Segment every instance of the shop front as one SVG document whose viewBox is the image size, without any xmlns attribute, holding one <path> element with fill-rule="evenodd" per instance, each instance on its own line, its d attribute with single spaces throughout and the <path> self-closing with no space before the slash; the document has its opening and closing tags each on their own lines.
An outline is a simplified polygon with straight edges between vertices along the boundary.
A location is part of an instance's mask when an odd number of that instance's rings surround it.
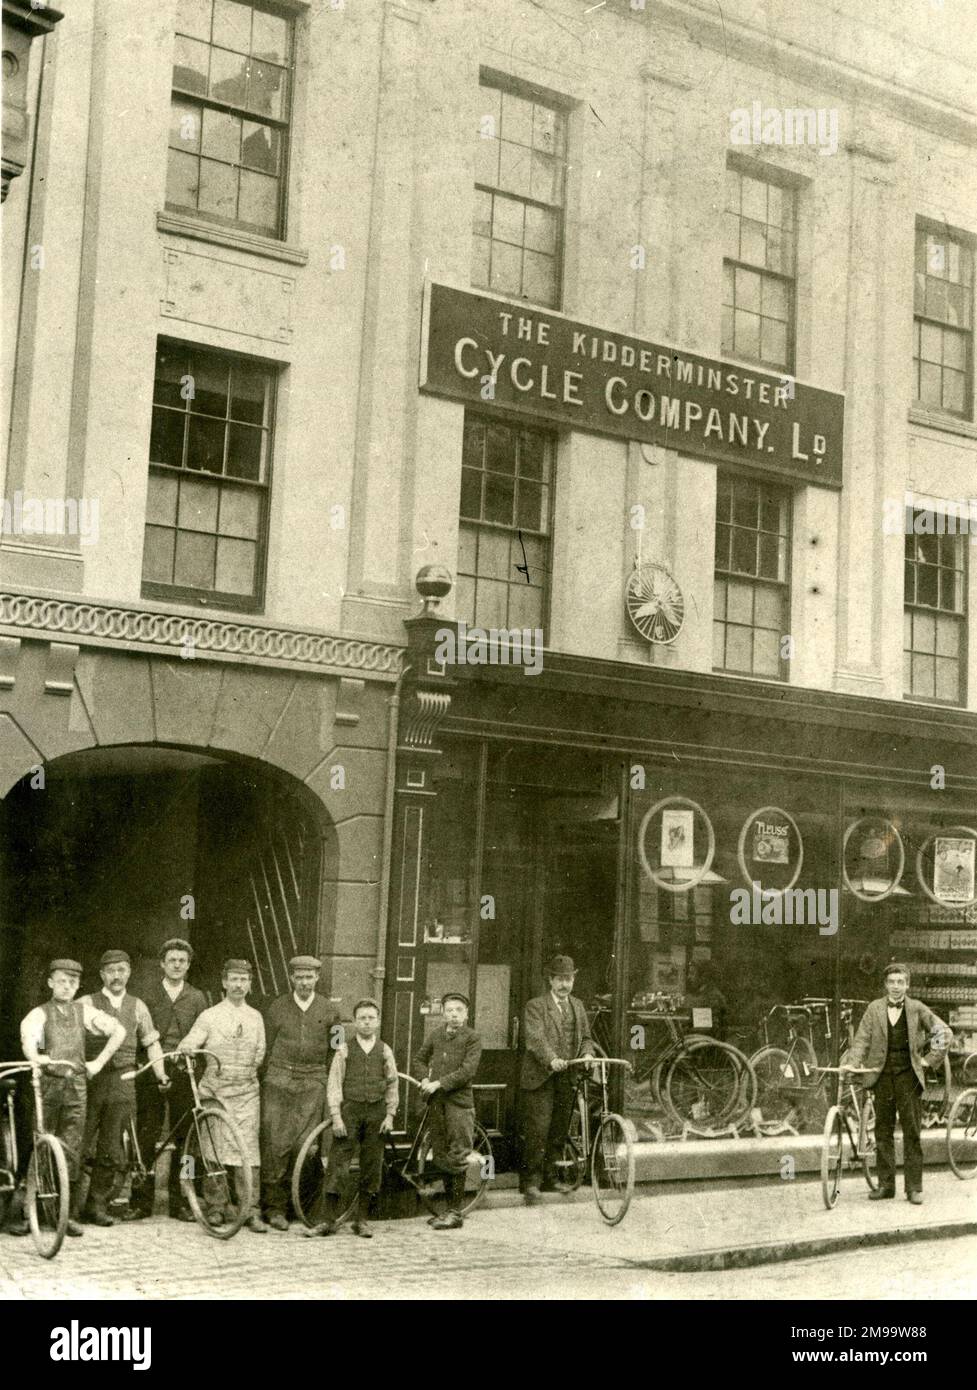
<svg viewBox="0 0 977 1390">
<path fill-rule="evenodd" d="M 659 1096 L 655 1062 L 678 1036 L 703 1032 L 752 1054 L 766 1043 L 789 1048 L 791 1027 L 805 1035 L 821 1065 L 835 1065 L 848 1033 L 848 1001 L 867 1001 L 881 992 L 881 972 L 891 959 L 906 961 L 913 973 L 913 991 L 953 1026 L 961 1052 L 977 1048 L 977 733 L 951 711 L 916 712 L 885 702 L 793 690 L 789 701 L 763 682 L 738 682 L 735 695 L 721 678 L 634 668 L 548 653 L 543 671 L 532 682 L 506 668 L 456 667 L 442 675 L 422 654 L 430 618 L 413 621 L 411 663 L 429 689 L 442 682 L 439 716 L 422 746 L 405 733 L 400 752 L 387 985 L 398 1057 L 414 1052 L 438 1015 L 445 990 L 466 989 L 486 1047 L 477 1090 L 481 1114 L 505 1163 L 514 1161 L 522 1012 L 527 999 L 544 990 L 543 964 L 554 953 L 572 954 L 578 968 L 576 987 L 608 1052 L 631 1059 L 635 1072 L 616 1097 L 644 1138 L 671 1138 L 684 1132 Z M 687 1116 L 685 1137 L 820 1130 L 826 1107 L 812 1080 L 812 1093 L 793 1096 L 788 1112 L 762 1097 L 740 1125 L 724 1130 Z M 807 1000 L 807 1017 L 780 1008 Z"/>
</svg>

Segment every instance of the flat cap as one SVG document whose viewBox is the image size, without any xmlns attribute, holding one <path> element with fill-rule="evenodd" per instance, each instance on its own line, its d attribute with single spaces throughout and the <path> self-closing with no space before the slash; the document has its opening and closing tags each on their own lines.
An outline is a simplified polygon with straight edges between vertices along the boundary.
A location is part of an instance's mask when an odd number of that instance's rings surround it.
<svg viewBox="0 0 977 1390">
<path fill-rule="evenodd" d="M 466 1008 L 470 1008 L 470 1000 L 465 994 L 459 991 L 448 991 L 442 995 L 442 1007 L 451 1000 L 457 1000 L 463 1003 Z"/>
<path fill-rule="evenodd" d="M 168 939 L 162 943 L 159 953 L 161 961 L 169 950 L 176 950 L 186 952 L 192 960 L 194 954 L 193 949 L 189 941 L 182 938 L 174 937 Z"/>
<path fill-rule="evenodd" d="M 119 949 L 112 949 L 104 952 L 100 960 L 99 965 L 100 969 L 116 963 L 124 963 L 131 966 L 131 959 L 129 955 L 126 951 Z"/>
<path fill-rule="evenodd" d="M 572 958 L 567 955 L 555 955 L 546 966 L 545 973 L 547 977 L 566 975 L 575 975 L 576 967 Z"/>
<path fill-rule="evenodd" d="M 59 958 L 51 961 L 49 968 L 49 974 L 53 974 L 56 971 L 61 971 L 79 976 L 83 973 L 82 967 L 80 963 L 70 958 Z"/>
<path fill-rule="evenodd" d="M 235 972 L 247 973 L 249 976 L 253 973 L 251 963 L 244 959 L 238 959 L 232 958 L 225 961 L 222 967 L 222 976 Z"/>
<path fill-rule="evenodd" d="M 312 969 L 318 970 L 321 969 L 321 961 L 317 958 L 311 955 L 297 955 L 289 960 L 289 971 Z"/>
</svg>

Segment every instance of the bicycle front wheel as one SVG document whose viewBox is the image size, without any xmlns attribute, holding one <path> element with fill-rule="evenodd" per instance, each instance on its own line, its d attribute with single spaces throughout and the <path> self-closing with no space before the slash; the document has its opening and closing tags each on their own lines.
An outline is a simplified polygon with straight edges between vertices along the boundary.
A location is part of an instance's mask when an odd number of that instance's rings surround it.
<svg viewBox="0 0 977 1390">
<path fill-rule="evenodd" d="M 623 1219 L 632 1198 L 635 1178 L 634 1131 L 629 1122 L 615 1114 L 606 1114 L 602 1120 L 594 1141 L 591 1157 L 591 1181 L 595 1199 L 601 1216 L 608 1225 L 616 1225 Z"/>
<path fill-rule="evenodd" d="M 586 1140 L 586 1102 L 582 1090 L 578 1090 L 570 1117 L 570 1121 L 560 1156 L 554 1165 L 561 1182 L 572 1190 L 578 1190 L 587 1172 L 588 1156 Z"/>
<path fill-rule="evenodd" d="M 959 1180 L 969 1180 L 977 1176 L 977 1088 L 971 1088 L 962 1092 L 956 1099 L 950 1111 L 947 1123 L 947 1153 L 950 1167 Z"/>
<path fill-rule="evenodd" d="M 194 1217 L 207 1233 L 217 1239 L 228 1239 L 235 1235 L 250 1214 L 253 1194 L 250 1162 L 242 1135 L 227 1113 L 219 1108 L 205 1108 L 195 1112 L 183 1145 L 180 1181 L 187 1202 Z"/>
<path fill-rule="evenodd" d="M 667 1071 L 662 1089 L 662 1096 L 669 1114 L 677 1123 L 707 1130 L 730 1124 L 751 1109 L 755 1103 L 757 1082 L 749 1059 L 730 1044 L 703 1037 L 686 1039 Z"/>
<path fill-rule="evenodd" d="M 822 1195 L 826 1208 L 833 1209 L 839 1197 L 844 1155 L 844 1125 L 840 1107 L 832 1105 L 825 1120 L 821 1158 L 821 1179 Z"/>
<path fill-rule="evenodd" d="M 472 1148 L 468 1156 L 465 1180 L 464 1196 L 461 1211 L 462 1215 L 467 1215 L 478 1204 L 495 1175 L 494 1160 L 490 1141 L 486 1132 L 479 1123 L 475 1123 Z"/>
<path fill-rule="evenodd" d="M 323 1121 L 312 1129 L 301 1146 L 292 1171 L 291 1189 L 293 1206 L 297 1215 L 306 1227 L 311 1227 L 326 1220 L 324 1187 L 328 1152 L 328 1141 L 331 1135 L 331 1121 Z"/>
<path fill-rule="evenodd" d="M 35 1135 L 34 1147 L 28 1171 L 26 1189 L 26 1209 L 30 1230 L 36 1249 L 43 1258 L 51 1259 L 59 1252 L 65 1236 L 69 1217 L 69 1181 L 67 1163 L 61 1142 L 53 1134 L 39 1133 Z"/>
</svg>

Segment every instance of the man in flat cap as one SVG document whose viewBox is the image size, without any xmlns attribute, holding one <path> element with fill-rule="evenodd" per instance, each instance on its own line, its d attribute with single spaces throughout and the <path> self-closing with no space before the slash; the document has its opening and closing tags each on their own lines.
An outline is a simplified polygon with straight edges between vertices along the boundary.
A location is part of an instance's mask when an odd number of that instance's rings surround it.
<svg viewBox="0 0 977 1390">
<path fill-rule="evenodd" d="M 66 1234 L 77 1237 L 84 1234 L 79 1221 L 79 1178 L 83 1139 L 86 1123 L 88 1079 L 96 1079 L 126 1041 L 126 1028 L 117 1018 L 95 1008 L 89 999 L 75 1000 L 83 968 L 77 961 L 65 957 L 51 961 L 47 983 L 52 998 L 28 1013 L 19 1025 L 24 1056 L 32 1062 L 57 1061 L 67 1064 L 61 1069 L 44 1068 L 40 1081 L 45 1127 L 62 1141 L 68 1165 L 70 1188 L 70 1215 Z M 103 1043 L 97 1056 L 86 1062 L 86 1033 Z"/>
<path fill-rule="evenodd" d="M 209 1056 L 198 1088 L 202 1099 L 211 1099 L 225 1109 L 240 1131 L 252 1176 L 252 1206 L 247 1222 L 249 1230 L 258 1233 L 267 1232 L 268 1227 L 260 1216 L 260 1148 L 259 1137 L 260 1091 L 257 1073 L 265 1054 L 266 1039 L 262 1014 L 245 1002 L 252 980 L 252 969 L 248 960 L 230 959 L 224 962 L 222 977 L 225 997 L 222 1002 L 202 1012 L 179 1044 L 179 1050 L 187 1052 L 205 1048 L 219 1059 L 220 1067 Z M 223 1212 L 212 1205 L 208 1207 L 208 1220 L 215 1226 L 223 1223 Z M 237 1156 L 234 1152 L 217 1156 L 230 1167 Z M 216 1201 L 215 1194 L 204 1192 L 207 1202 Z"/>
<path fill-rule="evenodd" d="M 123 1132 L 135 1114 L 136 1101 L 135 1082 L 131 1079 L 123 1079 L 123 1072 L 134 1070 L 139 1045 L 144 1048 L 159 1084 L 166 1087 L 167 1081 L 158 1034 L 147 1006 L 142 1000 L 128 993 L 126 988 L 131 972 L 130 956 L 123 950 L 113 949 L 105 952 L 99 961 L 103 988 L 80 1002 L 117 1020 L 125 1027 L 125 1040 L 114 1054 L 110 1064 L 92 1082 L 89 1088 L 84 1144 L 84 1152 L 93 1162 L 91 1181 L 83 1218 L 96 1225 L 111 1226 L 114 1222 L 107 1209 L 114 1184 L 125 1171 Z"/>
<path fill-rule="evenodd" d="M 183 1066 L 170 1062 L 165 1064 L 170 1085 L 169 1091 L 161 1089 L 154 1074 L 144 1071 L 136 1080 L 137 1104 L 137 1137 L 143 1161 L 150 1170 L 143 1188 L 133 1191 L 130 1207 L 132 1217 L 152 1216 L 155 1190 L 154 1155 L 160 1136 L 191 1109 L 194 1102 L 189 1076 Z M 172 937 L 160 946 L 159 959 L 162 972 L 160 980 L 146 992 L 145 1001 L 159 1033 L 159 1043 L 164 1054 L 172 1053 L 208 1004 L 206 996 L 187 981 L 187 976 L 193 957 L 192 945 L 184 938 Z M 182 1124 L 173 1135 L 176 1147 L 171 1156 L 168 1181 L 168 1209 L 170 1218 L 190 1222 L 194 1219 L 181 1193 L 179 1158 L 187 1127 Z"/>
<path fill-rule="evenodd" d="M 264 1216 L 272 1230 L 287 1232 L 288 1180 L 291 1163 L 309 1132 L 325 1118 L 328 1073 L 334 1048 L 343 1038 L 332 1031 L 339 1021 L 338 1013 L 326 998 L 316 992 L 322 963 L 312 955 L 297 955 L 288 963 L 292 991 L 276 999 L 265 1012 L 266 1058 L 262 1080 L 261 1153 Z"/>
<path fill-rule="evenodd" d="M 436 1230 L 456 1229 L 462 1226 L 466 1172 L 474 1140 L 474 1099 L 472 1084 L 482 1054 L 482 1042 L 478 1033 L 468 1025 L 469 999 L 461 992 L 447 992 L 442 997 L 443 1021 L 436 1025 L 416 1055 L 413 1071 L 428 1102 L 434 1164 L 445 1176 L 445 1210 L 441 1215 L 431 1218 L 428 1223 Z"/>
<path fill-rule="evenodd" d="M 539 1202 L 545 1173 L 549 1190 L 568 1192 L 568 1186 L 559 1179 L 556 1167 L 568 1129 L 574 1089 L 573 1075 L 567 1068 L 568 1060 L 595 1052 L 583 1003 L 572 994 L 576 968 L 571 957 L 557 954 L 546 967 L 547 992 L 527 1002 L 524 1019 L 524 1050 L 520 1079 L 523 1107 L 523 1167 L 519 1183 L 527 1205 Z"/>
</svg>

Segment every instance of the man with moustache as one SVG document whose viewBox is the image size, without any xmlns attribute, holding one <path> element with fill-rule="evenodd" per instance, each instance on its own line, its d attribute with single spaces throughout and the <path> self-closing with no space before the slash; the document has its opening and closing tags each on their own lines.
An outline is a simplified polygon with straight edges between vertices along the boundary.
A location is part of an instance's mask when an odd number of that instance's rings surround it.
<svg viewBox="0 0 977 1390">
<path fill-rule="evenodd" d="M 206 996 L 187 981 L 187 976 L 194 954 L 190 942 L 174 936 L 163 943 L 159 954 L 162 976 L 155 986 L 146 992 L 145 1001 L 159 1033 L 159 1043 L 164 1054 L 172 1053 L 208 1004 Z M 156 1147 L 162 1133 L 190 1111 L 194 1102 L 189 1075 L 183 1065 L 171 1060 L 165 1064 L 170 1085 L 169 1091 L 161 1088 L 152 1072 L 143 1072 L 136 1080 L 137 1108 L 137 1137 L 143 1162 L 152 1170 Z M 186 1222 L 194 1220 L 181 1192 L 179 1158 L 188 1125 L 181 1124 L 173 1135 L 176 1148 L 171 1154 L 168 1183 L 168 1210 L 170 1218 Z M 152 1216 L 155 1191 L 155 1172 L 151 1170 L 142 1189 L 133 1189 L 129 1214 L 133 1220 Z"/>
<path fill-rule="evenodd" d="M 950 1028 L 922 1002 L 908 995 L 910 972 L 906 965 L 895 961 L 884 969 L 884 996 L 869 1003 L 861 1019 L 848 1060 L 848 1069 L 867 1067 L 872 1073 L 861 1078 L 862 1085 L 874 1092 L 878 1188 L 869 1193 L 869 1200 L 894 1199 L 896 1181 L 894 1131 L 897 1112 L 903 1133 L 905 1193 L 909 1202 L 922 1204 L 923 1166 L 921 1140 L 922 1098 L 926 1067 L 941 1068 L 953 1037 Z"/>
<path fill-rule="evenodd" d="M 94 1158 L 88 1197 L 81 1218 L 96 1226 L 110 1226 L 115 1223 L 106 1208 L 115 1182 L 124 1171 L 123 1133 L 135 1113 L 136 1097 L 134 1080 L 123 1078 L 123 1073 L 135 1069 L 138 1046 L 145 1049 L 159 1085 L 165 1088 L 168 1084 L 158 1034 L 147 1006 L 142 1000 L 128 994 L 126 988 L 131 972 L 130 956 L 123 950 L 107 950 L 101 958 L 99 966 L 104 988 L 93 995 L 83 997 L 80 1003 L 119 1021 L 125 1027 L 125 1039 L 108 1064 L 90 1083 L 84 1142 L 84 1152 Z"/>
<path fill-rule="evenodd" d="M 213 1100 L 226 1111 L 240 1131 L 252 1176 L 252 1206 L 246 1225 L 254 1233 L 267 1233 L 268 1227 L 260 1216 L 260 1158 L 259 1135 L 260 1092 L 257 1072 L 265 1054 L 265 1029 L 261 1014 L 245 1002 L 252 983 L 252 967 L 246 959 L 228 959 L 224 964 L 221 977 L 226 997 L 222 1002 L 203 1011 L 178 1046 L 184 1053 L 203 1048 L 215 1055 L 220 1066 L 209 1056 L 198 1089 L 202 1100 Z M 215 1226 L 223 1223 L 223 1211 L 217 1209 L 215 1193 L 205 1192 L 208 1221 Z M 236 1155 L 217 1154 L 229 1166 Z"/>
<path fill-rule="evenodd" d="M 343 1042 L 342 1036 L 333 1032 L 340 1019 L 333 1005 L 316 991 L 322 964 L 315 956 L 297 955 L 288 962 L 292 990 L 274 1001 L 265 1013 L 266 1059 L 261 1091 L 261 1146 L 262 1194 L 265 1218 L 272 1231 L 287 1232 L 288 1178 L 292 1161 L 311 1130 L 325 1118 L 328 1072 L 335 1044 Z"/>
<path fill-rule="evenodd" d="M 557 1177 L 555 1166 L 568 1130 L 575 1081 L 566 1064 L 570 1059 L 595 1053 L 584 1006 L 572 993 L 576 968 L 570 956 L 555 955 L 546 968 L 548 992 L 527 1002 L 524 1019 L 524 1052 L 520 1077 L 523 1111 L 523 1166 L 519 1183 L 527 1206 L 540 1202 L 544 1176 L 548 1190 L 567 1192 L 571 1189 Z"/>
</svg>

